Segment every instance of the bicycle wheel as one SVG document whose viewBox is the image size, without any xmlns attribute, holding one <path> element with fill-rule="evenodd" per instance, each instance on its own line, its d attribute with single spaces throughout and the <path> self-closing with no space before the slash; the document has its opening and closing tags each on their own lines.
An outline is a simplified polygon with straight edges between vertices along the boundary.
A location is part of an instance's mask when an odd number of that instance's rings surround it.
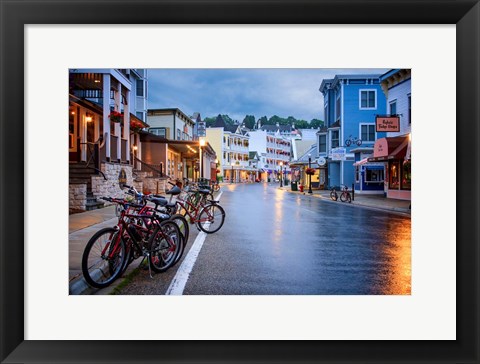
<svg viewBox="0 0 480 364">
<path fill-rule="evenodd" d="M 220 189 L 220 185 L 218 184 L 214 184 L 213 187 L 214 192 L 218 192 Z"/>
<path fill-rule="evenodd" d="M 348 138 L 345 142 L 345 146 L 347 146 L 347 147 L 351 145 L 351 140 L 349 139 Z"/>
<path fill-rule="evenodd" d="M 185 217 L 179 214 L 176 214 L 171 216 L 170 220 L 176 223 L 180 231 L 182 243 L 180 249 L 180 250 L 173 264 L 174 265 L 180 260 L 185 250 L 185 248 L 189 238 L 189 225 Z"/>
<path fill-rule="evenodd" d="M 223 225 L 225 218 L 225 211 L 220 205 L 216 204 L 211 204 L 205 206 L 201 211 L 199 215 L 197 225 L 203 232 L 208 233 L 213 233 L 219 230 Z"/>
<path fill-rule="evenodd" d="M 346 201 L 350 203 L 352 202 L 351 196 L 350 193 L 346 193 Z"/>
<path fill-rule="evenodd" d="M 105 228 L 100 230 L 90 239 L 85 248 L 82 258 L 82 272 L 87 283 L 93 287 L 98 288 L 103 288 L 109 285 L 121 274 L 125 258 L 125 244 L 122 238 L 118 236 L 117 230 L 113 228 Z"/>
<path fill-rule="evenodd" d="M 330 196 L 333 201 L 337 201 L 338 200 L 338 196 L 335 190 L 333 190 L 330 192 Z"/>
<path fill-rule="evenodd" d="M 162 222 L 151 236 L 148 243 L 150 248 L 149 263 L 152 270 L 158 273 L 164 272 L 173 265 L 178 254 L 181 244 L 182 244 L 180 231 L 176 223 L 168 220 Z"/>
<path fill-rule="evenodd" d="M 362 140 L 360 139 L 356 141 L 357 146 L 361 146 L 362 144 Z"/>
</svg>

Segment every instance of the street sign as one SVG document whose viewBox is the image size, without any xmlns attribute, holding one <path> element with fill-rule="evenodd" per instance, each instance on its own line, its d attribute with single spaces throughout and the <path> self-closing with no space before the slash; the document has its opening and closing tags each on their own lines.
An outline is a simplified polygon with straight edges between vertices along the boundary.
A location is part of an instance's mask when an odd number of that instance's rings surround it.
<svg viewBox="0 0 480 364">
<path fill-rule="evenodd" d="M 199 137 L 206 137 L 206 123 L 204 122 L 199 122 L 198 125 L 197 132 Z"/>
<path fill-rule="evenodd" d="M 317 160 L 317 164 L 320 166 L 324 166 L 326 163 L 326 159 L 323 157 L 319 157 Z"/>
<path fill-rule="evenodd" d="M 342 161 L 346 159 L 346 149 L 342 147 L 337 147 L 339 148 L 333 148 L 331 151 L 331 156 L 332 160 L 335 160 Z"/>
</svg>

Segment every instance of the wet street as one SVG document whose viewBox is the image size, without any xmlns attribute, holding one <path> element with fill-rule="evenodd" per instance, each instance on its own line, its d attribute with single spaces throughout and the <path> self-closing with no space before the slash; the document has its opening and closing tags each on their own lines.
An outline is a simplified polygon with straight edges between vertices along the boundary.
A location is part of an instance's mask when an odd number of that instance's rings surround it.
<svg viewBox="0 0 480 364">
<path fill-rule="evenodd" d="M 179 264 L 166 273 L 150 279 L 147 272 L 142 272 L 120 294 L 165 294 L 173 280 L 184 280 L 181 294 L 196 295 L 403 295 L 411 293 L 411 224 L 409 216 L 359 207 L 279 190 L 277 185 L 260 184 L 225 184 L 221 190 L 220 203 L 226 210 L 225 224 L 217 233 L 207 235 L 195 259 L 183 257 L 193 266 L 188 274 L 180 274 L 183 267 Z M 198 234 L 191 224 L 192 235 L 189 241 L 189 250 Z"/>
</svg>

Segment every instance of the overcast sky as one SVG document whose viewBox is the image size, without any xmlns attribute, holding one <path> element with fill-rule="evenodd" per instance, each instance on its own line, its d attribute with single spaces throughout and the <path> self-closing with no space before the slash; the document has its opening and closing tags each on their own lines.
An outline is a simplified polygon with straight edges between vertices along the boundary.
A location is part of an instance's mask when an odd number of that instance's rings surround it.
<svg viewBox="0 0 480 364">
<path fill-rule="evenodd" d="M 269 118 L 274 115 L 285 117 L 291 116 L 309 121 L 314 118 L 323 120 L 323 96 L 318 90 L 323 79 L 333 78 L 337 74 L 384 74 L 389 69 L 149 69 L 148 74 L 148 108 L 179 108 L 186 114 L 190 116 L 195 112 L 200 112 L 202 118 L 215 116 L 219 114 L 227 114 L 235 120 L 242 121 L 245 115 L 254 115 L 256 119 L 265 116 Z"/>
</svg>

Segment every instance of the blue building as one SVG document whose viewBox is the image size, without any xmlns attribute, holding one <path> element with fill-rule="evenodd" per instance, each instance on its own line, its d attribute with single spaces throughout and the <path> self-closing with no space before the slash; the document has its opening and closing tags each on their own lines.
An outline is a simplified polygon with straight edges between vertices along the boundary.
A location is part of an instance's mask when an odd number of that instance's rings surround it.
<svg viewBox="0 0 480 364">
<path fill-rule="evenodd" d="M 332 79 L 324 79 L 321 84 L 319 90 L 324 95 L 324 110 L 325 126 L 317 134 L 317 140 L 319 157 L 325 158 L 326 162 L 320 170 L 320 175 L 325 174 L 328 188 L 337 187 L 344 185 L 350 188 L 358 179 L 355 170 L 354 164 L 372 155 L 375 142 L 378 138 L 386 137 L 384 132 L 376 132 L 375 120 L 377 115 L 382 115 L 386 113 L 386 99 L 380 84 L 380 74 L 369 74 L 367 75 L 337 75 Z M 383 191 L 383 176 L 379 173 L 374 173 L 379 183 L 371 183 L 371 188 Z"/>
</svg>

